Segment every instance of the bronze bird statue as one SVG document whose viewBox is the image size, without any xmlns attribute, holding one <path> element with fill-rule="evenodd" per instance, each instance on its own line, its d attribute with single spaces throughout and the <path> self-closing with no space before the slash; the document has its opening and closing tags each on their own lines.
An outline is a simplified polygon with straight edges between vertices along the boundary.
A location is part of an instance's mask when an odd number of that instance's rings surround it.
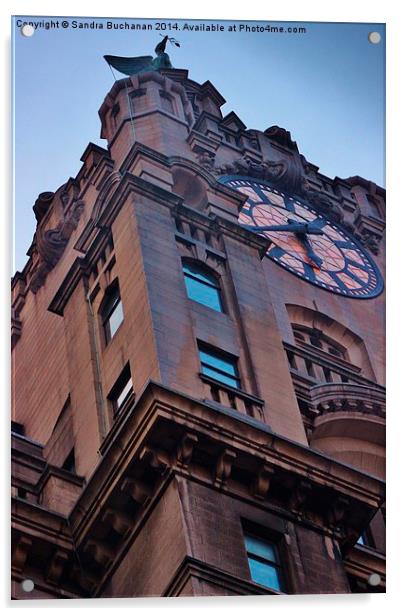
<svg viewBox="0 0 403 616">
<path fill-rule="evenodd" d="M 163 40 L 159 42 L 155 48 L 156 57 L 149 56 L 127 57 L 114 56 L 110 55 L 105 55 L 104 58 L 109 65 L 125 75 L 134 75 L 141 72 L 154 71 L 161 69 L 168 69 L 173 68 L 169 56 L 165 51 L 168 41 L 175 46 L 180 47 L 180 43 L 175 39 L 166 35 Z"/>
</svg>

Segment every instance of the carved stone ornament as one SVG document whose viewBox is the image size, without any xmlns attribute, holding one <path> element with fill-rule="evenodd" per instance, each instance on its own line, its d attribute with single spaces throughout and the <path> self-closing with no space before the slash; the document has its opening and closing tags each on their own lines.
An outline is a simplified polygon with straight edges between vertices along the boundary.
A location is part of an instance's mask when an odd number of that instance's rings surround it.
<svg viewBox="0 0 403 616">
<path fill-rule="evenodd" d="M 215 154 L 205 151 L 201 151 L 197 153 L 196 154 L 196 158 L 199 165 L 205 169 L 210 172 L 212 172 L 216 171 L 214 167 L 215 158 Z"/>
<path fill-rule="evenodd" d="M 264 133 L 270 140 L 275 142 L 284 147 L 294 150 L 298 149 L 297 148 L 296 142 L 292 140 L 290 132 L 283 128 L 276 125 L 274 125 L 264 131 Z"/>
<path fill-rule="evenodd" d="M 298 515 L 303 515 L 307 502 L 311 496 L 312 491 L 313 487 L 311 483 L 307 480 L 300 479 L 296 484 L 290 495 L 288 505 L 291 510 Z"/>
<path fill-rule="evenodd" d="M 252 494 L 257 498 L 261 500 L 265 499 L 268 493 L 270 488 L 271 480 L 275 472 L 275 468 L 266 464 L 262 464 L 256 476 L 255 480 L 252 485 Z"/>
<path fill-rule="evenodd" d="M 365 230 L 361 233 L 355 233 L 355 235 L 362 245 L 376 255 L 379 253 L 379 245 L 382 237 L 368 230 Z"/>
<path fill-rule="evenodd" d="M 34 204 L 33 209 L 36 219 L 38 223 L 40 222 L 47 212 L 53 200 L 54 196 L 54 192 L 42 192 L 38 197 Z"/>
<path fill-rule="evenodd" d="M 73 202 L 63 220 L 58 224 L 56 228 L 44 231 L 38 226 L 35 234 L 36 248 L 38 255 L 38 260 L 36 264 L 34 272 L 30 281 L 30 289 L 35 294 L 44 283 L 48 274 L 56 265 L 60 259 L 73 232 L 77 227 L 81 215 L 84 208 L 84 202 L 78 199 Z M 66 199 L 62 197 L 62 202 L 66 202 Z"/>
<path fill-rule="evenodd" d="M 288 163 L 284 160 L 276 162 L 267 160 L 260 163 L 255 162 L 247 155 L 244 156 L 230 163 L 228 163 L 216 168 L 216 172 L 220 174 L 230 174 L 243 175 L 258 178 L 256 179 L 267 180 L 273 182 L 277 181 L 284 176 L 287 171 Z"/>
<path fill-rule="evenodd" d="M 301 195 L 314 207 L 320 212 L 325 213 L 330 218 L 342 224 L 344 216 L 341 206 L 336 203 L 324 192 L 319 190 L 315 190 L 310 187 L 307 180 L 303 179 L 301 186 Z"/>
<path fill-rule="evenodd" d="M 327 520 L 330 527 L 337 531 L 343 531 L 345 528 L 346 518 L 350 508 L 350 502 L 348 498 L 339 495 L 331 504 L 327 513 Z"/>
<path fill-rule="evenodd" d="M 224 449 L 219 456 L 216 462 L 215 470 L 214 475 L 214 483 L 217 487 L 221 487 L 225 485 L 231 474 L 233 464 L 236 458 L 236 453 L 228 449 Z"/>
<path fill-rule="evenodd" d="M 177 452 L 177 461 L 178 465 L 184 468 L 187 468 L 192 458 L 193 454 L 194 448 L 198 441 L 198 437 L 191 433 L 185 433 L 178 447 Z"/>
</svg>

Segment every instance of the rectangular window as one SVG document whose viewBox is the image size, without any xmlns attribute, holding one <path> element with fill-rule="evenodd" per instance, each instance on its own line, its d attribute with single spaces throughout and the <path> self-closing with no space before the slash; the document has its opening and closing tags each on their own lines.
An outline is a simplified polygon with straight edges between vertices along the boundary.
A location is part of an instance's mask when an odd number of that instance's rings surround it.
<svg viewBox="0 0 403 616">
<path fill-rule="evenodd" d="M 273 542 L 258 537 L 250 534 L 245 534 L 245 543 L 251 577 L 253 581 L 268 588 L 279 591 L 284 591 L 283 575 L 279 561 L 277 547 Z"/>
<path fill-rule="evenodd" d="M 123 308 L 118 287 L 116 286 L 108 292 L 102 308 L 102 318 L 106 341 L 109 342 L 114 335 L 124 319 Z"/>
<path fill-rule="evenodd" d="M 112 405 L 113 409 L 113 414 L 115 418 L 121 411 L 124 406 L 133 395 L 133 384 L 129 366 L 127 363 L 127 365 L 116 382 L 111 391 L 108 397 Z"/>
<path fill-rule="evenodd" d="M 206 269 L 195 264 L 185 263 L 183 265 L 183 269 L 187 294 L 190 299 L 209 307 L 219 312 L 223 312 L 223 309 L 219 284 L 215 276 Z"/>
<path fill-rule="evenodd" d="M 121 409 L 125 402 L 126 401 L 133 390 L 133 385 L 131 377 L 130 377 L 126 383 L 125 383 L 116 400 L 117 413 Z"/>
<path fill-rule="evenodd" d="M 201 365 L 201 369 L 202 373 L 215 379 L 225 384 L 235 388 L 240 388 L 240 380 L 237 365 L 237 359 L 234 357 L 206 346 L 199 344 L 199 354 Z"/>
</svg>

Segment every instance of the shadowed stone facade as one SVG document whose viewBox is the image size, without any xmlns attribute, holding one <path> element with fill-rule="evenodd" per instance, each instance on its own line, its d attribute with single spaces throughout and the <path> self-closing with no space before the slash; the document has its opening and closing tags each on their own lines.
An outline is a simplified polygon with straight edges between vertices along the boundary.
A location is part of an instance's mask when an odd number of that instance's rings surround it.
<svg viewBox="0 0 403 616">
<path fill-rule="evenodd" d="M 264 131 L 248 129 L 234 111 L 222 117 L 223 97 L 209 81 L 201 85 L 189 79 L 187 70 L 169 69 L 144 73 L 115 82 L 99 111 L 106 149 L 90 143 L 83 154 L 81 170 L 54 193 L 42 193 L 33 206 L 38 226 L 25 268 L 13 277 L 12 330 L 13 356 L 12 510 L 13 536 L 13 598 L 63 598 L 375 592 L 385 591 L 384 488 L 385 432 L 384 353 L 384 294 L 365 300 L 343 297 L 297 278 L 265 256 L 271 240 L 239 226 L 238 217 L 246 196 L 220 182 L 221 176 L 238 175 L 258 179 L 305 202 L 352 235 L 384 271 L 385 190 L 360 177 L 329 179 L 302 156 L 288 131 L 275 125 Z M 263 586 L 252 579 L 244 540 L 249 532 L 275 544 L 283 582 L 281 591 Z M 224 310 L 217 311 L 187 297 L 182 263 L 200 264 L 217 278 Z M 216 349 L 236 362 L 240 387 L 230 387 L 202 371 L 198 348 Z M 105 336 L 108 304 L 118 294 L 124 317 L 113 334 Z M 132 388 L 117 412 L 117 404 L 130 375 Z M 32 578 L 35 590 L 24 594 L 20 581 Z M 371 588 L 368 578 L 379 573 L 381 583 Z"/>
</svg>

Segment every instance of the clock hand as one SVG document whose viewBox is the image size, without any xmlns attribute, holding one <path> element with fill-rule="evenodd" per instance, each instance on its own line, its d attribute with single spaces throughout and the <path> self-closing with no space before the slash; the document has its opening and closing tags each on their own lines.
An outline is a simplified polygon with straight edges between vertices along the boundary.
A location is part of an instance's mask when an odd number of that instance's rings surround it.
<svg viewBox="0 0 403 616">
<path fill-rule="evenodd" d="M 259 227 L 251 225 L 241 225 L 245 229 L 257 232 L 268 231 L 283 231 L 290 232 L 303 235 L 308 234 L 319 235 L 323 235 L 323 231 L 313 223 L 301 223 L 294 221 L 290 220 L 288 224 L 281 225 L 259 226 Z"/>
<path fill-rule="evenodd" d="M 243 228 L 256 232 L 271 231 L 276 231 L 277 232 L 282 231 L 294 233 L 304 247 L 310 260 L 316 264 L 319 269 L 322 265 L 323 261 L 314 251 L 312 246 L 306 234 L 319 235 L 323 235 L 323 230 L 314 222 L 307 222 L 303 223 L 295 221 L 291 219 L 287 219 L 287 224 L 281 225 L 260 226 L 258 227 L 250 225 L 242 225 Z"/>
<path fill-rule="evenodd" d="M 320 270 L 321 264 L 322 266 L 323 261 L 315 252 L 310 241 L 305 233 L 296 233 L 296 235 L 299 240 L 302 244 L 306 250 L 308 256 L 317 266 Z"/>
</svg>

